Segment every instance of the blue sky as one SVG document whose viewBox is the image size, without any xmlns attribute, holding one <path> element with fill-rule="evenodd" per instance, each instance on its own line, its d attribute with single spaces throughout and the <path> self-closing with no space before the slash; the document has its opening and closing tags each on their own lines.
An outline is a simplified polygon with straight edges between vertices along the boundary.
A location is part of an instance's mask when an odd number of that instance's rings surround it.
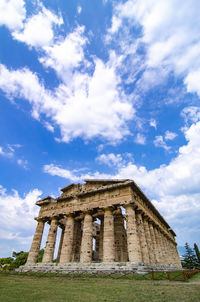
<svg viewBox="0 0 200 302">
<path fill-rule="evenodd" d="M 200 20 L 199 16 L 200 4 L 198 0 L 185 1 L 177 0 L 143 0 L 113 1 L 106 0 L 80 1 L 63 0 L 49 1 L 0 0 L 0 168 L 0 257 L 10 256 L 13 250 L 28 250 L 35 227 L 34 217 L 38 214 L 39 208 L 35 206 L 36 200 L 47 195 L 58 196 L 60 189 L 72 182 L 82 182 L 86 178 L 129 178 L 134 180 L 152 201 L 177 234 L 177 242 L 181 247 L 186 242 L 200 244 L 200 90 Z"/>
</svg>

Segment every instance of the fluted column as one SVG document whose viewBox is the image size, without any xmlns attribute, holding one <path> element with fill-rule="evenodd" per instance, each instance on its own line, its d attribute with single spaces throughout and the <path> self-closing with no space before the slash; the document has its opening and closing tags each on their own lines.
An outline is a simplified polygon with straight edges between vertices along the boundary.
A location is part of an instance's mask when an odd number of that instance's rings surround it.
<svg viewBox="0 0 200 302">
<path fill-rule="evenodd" d="M 79 262 L 80 260 L 80 252 L 81 246 L 82 230 L 82 220 L 74 220 L 74 228 L 73 249 L 72 254 L 73 254 L 72 258 L 72 262 Z"/>
<path fill-rule="evenodd" d="M 139 237 L 141 250 L 142 254 L 142 259 L 145 264 L 149 264 L 149 255 L 147 245 L 144 229 L 144 227 L 142 215 L 140 211 L 138 211 L 136 215 L 136 219 L 137 223 Z"/>
<path fill-rule="evenodd" d="M 115 258 L 115 250 L 114 231 L 114 222 L 112 210 L 111 208 L 107 208 L 105 209 L 104 218 L 104 229 L 103 248 L 103 262 L 114 262 Z"/>
<path fill-rule="evenodd" d="M 71 262 L 72 258 L 73 241 L 74 231 L 74 220 L 73 216 L 69 215 L 70 216 L 67 216 L 65 228 L 63 240 L 63 243 L 60 258 L 60 262 L 58 263 L 66 263 Z"/>
<path fill-rule="evenodd" d="M 54 217 L 51 220 L 51 222 L 47 239 L 42 262 L 45 263 L 52 262 L 54 254 L 55 245 L 56 241 L 57 229 L 58 225 L 57 223 L 57 219 L 58 218 Z"/>
<path fill-rule="evenodd" d="M 35 233 L 33 239 L 32 243 L 28 256 L 26 264 L 32 263 L 36 263 L 37 261 L 40 248 L 43 234 L 44 227 L 44 223 L 46 223 L 42 220 L 38 220 L 38 221 Z"/>
<path fill-rule="evenodd" d="M 148 217 L 144 217 L 143 224 L 144 222 L 144 228 L 147 244 L 149 255 L 149 260 L 150 264 L 155 264 L 155 258 L 153 250 L 153 244 L 151 238 L 149 226 L 148 221 Z"/>
<path fill-rule="evenodd" d="M 83 225 L 83 231 L 81 245 L 80 262 L 82 263 L 86 262 L 87 263 L 91 262 L 92 258 L 92 242 L 93 224 L 93 220 L 92 216 L 88 211 L 85 215 Z"/>
<path fill-rule="evenodd" d="M 157 265 L 159 262 L 159 253 L 156 242 L 154 229 L 153 224 L 150 220 L 149 223 L 149 227 L 151 239 L 152 243 L 154 256 L 155 262 Z"/>
<path fill-rule="evenodd" d="M 59 263 L 60 259 L 61 252 L 63 243 L 64 231 L 64 226 L 62 229 L 60 240 L 58 251 L 57 258 L 57 263 Z"/>
<path fill-rule="evenodd" d="M 157 243 L 157 245 L 159 253 L 159 263 L 160 265 L 164 265 L 165 261 L 164 259 L 162 245 L 160 236 L 160 232 L 157 228 L 153 229 L 155 230 L 155 235 Z"/>
<path fill-rule="evenodd" d="M 134 262 L 139 263 L 137 262 L 142 262 L 142 256 L 141 252 L 140 243 L 137 230 L 137 226 L 136 219 L 135 210 L 131 204 L 130 204 L 126 206 L 126 209 L 127 235 L 128 255 L 129 259 L 130 262 Z"/>
</svg>

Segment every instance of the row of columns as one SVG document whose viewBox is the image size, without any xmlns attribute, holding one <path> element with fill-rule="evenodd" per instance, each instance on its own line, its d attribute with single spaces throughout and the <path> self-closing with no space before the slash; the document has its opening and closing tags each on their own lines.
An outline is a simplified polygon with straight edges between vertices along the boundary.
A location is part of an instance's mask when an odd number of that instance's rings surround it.
<svg viewBox="0 0 200 302">
<path fill-rule="evenodd" d="M 100 261 L 105 262 L 124 262 L 128 261 L 136 263 L 143 263 L 149 265 L 155 264 L 160 265 L 181 267 L 181 265 L 175 243 L 163 234 L 159 227 L 139 210 L 135 208 L 131 203 L 126 206 L 126 228 L 125 230 L 123 216 L 119 210 L 114 216 L 112 207 L 104 208 L 104 214 L 101 218 L 100 232 L 96 239 L 96 244 L 98 251 L 98 257 Z M 67 215 L 65 227 L 62 231 L 58 253 L 57 262 L 61 264 L 63 263 L 80 261 L 82 263 L 88 263 L 92 261 L 93 241 L 93 216 L 89 211 L 84 214 L 83 226 L 81 229 L 81 221 L 76 221 L 73 215 Z M 55 247 L 58 223 L 58 218 L 52 217 L 42 263 L 52 262 Z M 44 221 L 38 219 L 38 223 L 28 258 L 27 263 L 36 263 L 41 243 L 44 226 Z"/>
</svg>

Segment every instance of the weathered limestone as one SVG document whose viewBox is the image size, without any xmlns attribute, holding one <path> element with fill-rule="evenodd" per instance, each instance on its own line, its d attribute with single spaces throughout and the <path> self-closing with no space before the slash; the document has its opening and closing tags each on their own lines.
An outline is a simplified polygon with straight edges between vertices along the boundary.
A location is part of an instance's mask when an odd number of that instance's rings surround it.
<svg viewBox="0 0 200 302">
<path fill-rule="evenodd" d="M 149 255 L 145 234 L 143 220 L 142 216 L 141 211 L 138 211 L 136 215 L 136 217 L 138 232 L 140 241 L 140 245 L 141 249 L 142 259 L 145 264 L 150 264 Z"/>
<path fill-rule="evenodd" d="M 103 261 L 106 262 L 114 262 L 115 260 L 115 251 L 114 232 L 114 221 L 113 217 L 112 210 L 111 208 L 107 208 L 105 209 L 104 220 L 104 229 L 103 248 Z"/>
<path fill-rule="evenodd" d="M 86 213 L 85 214 L 83 228 L 83 232 L 81 246 L 80 262 L 82 263 L 87 262 L 91 262 L 92 258 L 92 240 L 93 224 L 92 226 L 93 220 L 92 215 L 88 212 Z"/>
<path fill-rule="evenodd" d="M 149 257 L 149 262 L 150 264 L 154 264 L 156 263 L 154 254 L 153 249 L 153 245 L 151 237 L 150 232 L 148 221 L 148 217 L 144 217 L 144 220 L 143 221 L 145 234 L 147 245 Z"/>
<path fill-rule="evenodd" d="M 177 251 L 174 232 L 136 184 L 131 180 L 86 180 L 86 184 L 72 184 L 62 189 L 62 195 L 55 199 L 48 196 L 35 203 L 40 206 L 39 216 L 36 218 L 38 222 L 26 265 L 26 269 L 35 265 L 37 270 L 40 265 L 45 271 L 54 266 L 60 271 L 67 270 L 81 270 L 97 268 L 100 270 L 111 270 L 120 268 L 124 270 L 134 270 L 138 267 L 143 267 L 147 270 L 164 267 L 166 269 L 181 267 L 180 259 Z M 36 264 L 41 243 L 43 232 L 45 222 L 50 222 L 50 226 L 43 258 L 42 264 Z M 62 230 L 56 263 L 52 264 L 56 240 L 57 231 L 58 225 Z"/>
<path fill-rule="evenodd" d="M 27 261 L 27 264 L 32 263 L 36 263 L 37 261 L 39 252 L 42 239 L 43 232 L 44 228 L 44 221 L 39 219 L 38 222 L 34 236 L 31 247 L 29 253 Z"/>
<path fill-rule="evenodd" d="M 126 206 L 126 211 L 127 221 L 126 219 L 127 225 L 127 235 L 128 253 L 128 257 L 130 262 L 133 262 L 138 263 L 142 262 L 142 257 L 140 243 L 139 238 L 139 234 L 137 230 L 137 226 L 136 219 L 135 211 L 132 205 L 130 204 Z"/>
<path fill-rule="evenodd" d="M 57 221 L 57 217 L 52 217 L 50 226 L 47 240 L 42 262 L 45 263 L 51 262 L 53 260 L 55 245 L 56 241 L 57 229 L 58 226 Z"/>
<path fill-rule="evenodd" d="M 60 261 L 60 258 L 61 252 L 63 245 L 63 241 L 65 228 L 62 228 L 62 230 L 60 240 L 58 252 L 57 259 L 57 263 L 61 262 Z"/>
<path fill-rule="evenodd" d="M 62 249 L 60 257 L 60 259 L 59 263 L 66 263 L 71 261 L 72 259 L 73 240 L 74 230 L 74 220 L 73 216 L 69 215 L 67 218 L 66 223 L 63 240 Z"/>
</svg>

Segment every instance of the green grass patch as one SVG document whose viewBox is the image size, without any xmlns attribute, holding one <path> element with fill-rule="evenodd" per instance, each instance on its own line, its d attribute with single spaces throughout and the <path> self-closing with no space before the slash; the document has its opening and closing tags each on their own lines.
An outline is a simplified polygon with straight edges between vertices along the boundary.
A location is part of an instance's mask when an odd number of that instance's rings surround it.
<svg viewBox="0 0 200 302">
<path fill-rule="evenodd" d="M 200 272 L 198 273 L 194 274 L 196 275 L 191 276 L 191 279 L 190 277 L 189 282 L 200 282 Z"/>
<path fill-rule="evenodd" d="M 177 302 L 199 302 L 200 292 L 200 285 L 186 282 L 155 281 L 149 280 L 142 281 L 138 280 L 130 280 L 102 278 L 87 278 L 77 279 L 79 278 L 70 279 L 65 276 L 50 276 L 20 274 L 16 275 L 8 274 L 0 274 L 0 302 L 62 302 L 76 302 L 97 302 L 107 301 L 119 302 L 123 301 L 130 302 L 159 302 L 166 302 L 170 301 Z"/>
</svg>

